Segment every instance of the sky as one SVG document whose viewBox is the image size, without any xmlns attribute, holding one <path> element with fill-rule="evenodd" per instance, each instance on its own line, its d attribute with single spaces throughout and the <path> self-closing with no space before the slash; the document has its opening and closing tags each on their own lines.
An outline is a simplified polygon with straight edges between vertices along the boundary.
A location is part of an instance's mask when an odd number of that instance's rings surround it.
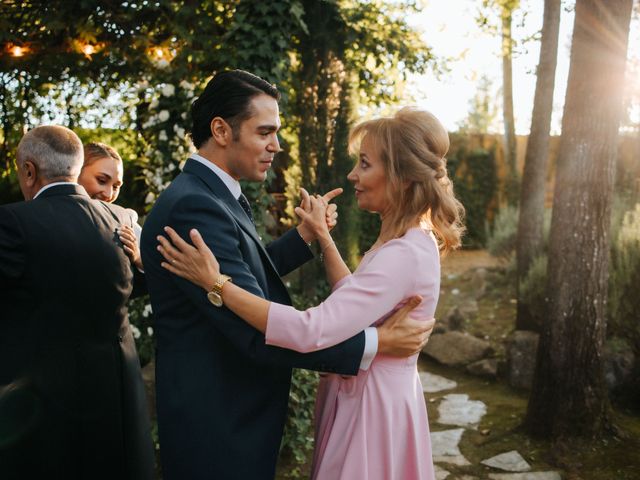
<svg viewBox="0 0 640 480">
<path fill-rule="evenodd" d="M 501 102 L 502 64 L 500 56 L 500 38 L 481 31 L 475 21 L 479 0 L 422 0 L 423 6 L 422 10 L 408 19 L 410 25 L 422 32 L 422 38 L 437 56 L 452 58 L 449 62 L 450 72 L 437 78 L 432 74 L 410 77 L 405 91 L 417 105 L 430 111 L 451 131 L 457 130 L 459 123 L 465 119 L 469 110 L 469 103 L 476 93 L 478 80 L 484 74 L 492 80 L 493 92 L 499 103 L 498 128 L 502 128 L 501 121 Z M 535 71 L 539 58 L 539 41 L 531 40 L 527 42 L 521 42 L 513 61 L 513 76 L 514 110 L 517 134 L 529 134 L 536 78 Z M 557 134 L 560 130 L 561 120 L 569 68 L 570 50 L 574 16 L 573 9 L 574 2 L 563 0 L 560 27 L 552 125 L 552 131 Z M 514 18 L 513 34 L 517 42 L 542 30 L 543 0 L 521 0 L 521 4 L 528 12 L 524 18 L 521 12 Z M 640 60 L 640 31 L 638 18 L 632 21 L 629 42 L 629 56 Z M 636 107 L 633 116 L 639 115 Z M 566 6 L 572 7 L 567 12 Z"/>
</svg>

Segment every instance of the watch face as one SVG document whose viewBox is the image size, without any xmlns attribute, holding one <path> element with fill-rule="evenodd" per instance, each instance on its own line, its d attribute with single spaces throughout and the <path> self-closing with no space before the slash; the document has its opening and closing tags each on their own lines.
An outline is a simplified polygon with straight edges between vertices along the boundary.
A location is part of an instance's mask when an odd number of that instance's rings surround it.
<svg viewBox="0 0 640 480">
<path fill-rule="evenodd" d="M 214 305 L 214 306 L 219 307 L 223 305 L 222 299 L 220 295 L 214 292 L 208 292 L 207 295 L 208 300 Z"/>
</svg>

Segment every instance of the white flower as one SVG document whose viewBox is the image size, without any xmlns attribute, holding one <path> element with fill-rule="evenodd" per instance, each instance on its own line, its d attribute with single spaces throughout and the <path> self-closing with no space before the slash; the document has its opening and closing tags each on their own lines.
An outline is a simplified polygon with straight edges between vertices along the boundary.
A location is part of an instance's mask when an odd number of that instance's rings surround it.
<svg viewBox="0 0 640 480">
<path fill-rule="evenodd" d="M 157 98 L 154 98 L 149 105 L 149 110 L 153 110 L 157 108 L 159 103 Z"/>
<path fill-rule="evenodd" d="M 145 204 L 151 204 L 155 199 L 155 194 L 152 192 L 150 192 L 146 195 L 145 200 Z"/>
<path fill-rule="evenodd" d="M 142 314 L 144 317 L 148 317 L 152 312 L 152 309 L 151 304 L 146 304 L 143 310 Z"/>
<path fill-rule="evenodd" d="M 130 326 L 133 337 L 136 339 L 140 338 L 141 334 L 140 330 L 134 325 L 132 323 Z"/>
<path fill-rule="evenodd" d="M 165 130 L 161 130 L 158 136 L 158 139 L 161 141 L 167 141 L 168 139 L 168 138 L 167 134 Z"/>
<path fill-rule="evenodd" d="M 148 335 L 151 336 L 153 335 L 153 329 L 152 327 L 148 327 L 147 330 Z"/>
<path fill-rule="evenodd" d="M 175 93 L 175 86 L 171 84 L 166 84 L 163 88 L 161 92 L 163 96 L 168 97 L 172 97 Z"/>
<path fill-rule="evenodd" d="M 160 59 L 156 64 L 159 69 L 163 69 L 169 66 L 169 62 L 167 60 L 163 59 Z"/>
<path fill-rule="evenodd" d="M 194 90 L 195 86 L 191 83 L 185 80 L 181 80 L 179 84 L 180 87 L 185 90 Z"/>
<path fill-rule="evenodd" d="M 180 127 L 176 127 L 178 128 L 174 128 L 175 131 L 178 137 L 182 139 L 185 135 L 185 129 Z"/>
<path fill-rule="evenodd" d="M 159 118 L 160 122 L 165 122 L 170 118 L 170 114 L 168 110 L 161 110 L 158 115 L 158 120 Z"/>
</svg>

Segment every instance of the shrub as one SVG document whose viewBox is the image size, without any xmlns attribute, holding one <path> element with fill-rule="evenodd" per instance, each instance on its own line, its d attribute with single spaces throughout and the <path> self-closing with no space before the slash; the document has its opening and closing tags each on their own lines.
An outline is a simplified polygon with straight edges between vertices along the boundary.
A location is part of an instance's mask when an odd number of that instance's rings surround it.
<svg viewBox="0 0 640 480">
<path fill-rule="evenodd" d="M 518 220 L 518 208 L 511 206 L 506 206 L 499 210 L 490 229 L 488 223 L 485 225 L 487 242 L 487 248 L 490 254 L 499 258 L 508 259 L 512 256 L 516 248 L 516 243 Z"/>
<path fill-rule="evenodd" d="M 496 202 L 496 194 L 498 186 L 498 180 L 494 152 L 483 149 L 476 149 L 469 152 L 463 145 L 459 150 L 451 154 L 448 160 L 448 170 L 454 184 L 454 190 L 458 198 L 464 206 L 466 211 L 465 220 L 467 231 L 464 241 L 465 246 L 480 247 L 485 246 L 486 236 L 485 222 L 492 218 Z"/>
<path fill-rule="evenodd" d="M 612 226 L 611 257 L 609 283 L 609 298 L 608 307 L 609 321 L 608 326 L 610 335 L 614 335 L 628 339 L 633 343 L 636 354 L 640 351 L 640 323 L 638 317 L 640 310 L 640 297 L 636 293 L 640 280 L 640 203 L 635 204 L 635 207 L 624 212 L 624 208 L 618 203 L 614 212 Z M 621 209 L 624 213 L 620 214 Z"/>
</svg>

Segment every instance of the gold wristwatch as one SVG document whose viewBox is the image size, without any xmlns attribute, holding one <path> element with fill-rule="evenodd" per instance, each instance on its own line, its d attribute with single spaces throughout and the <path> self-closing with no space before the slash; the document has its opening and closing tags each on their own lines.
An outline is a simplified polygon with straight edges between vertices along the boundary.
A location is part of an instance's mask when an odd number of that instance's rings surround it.
<svg viewBox="0 0 640 480">
<path fill-rule="evenodd" d="M 224 284 L 228 281 L 232 281 L 232 277 L 222 274 L 218 278 L 212 288 L 207 294 L 208 299 L 214 306 L 219 307 L 223 306 L 222 293 L 222 288 Z"/>
</svg>

